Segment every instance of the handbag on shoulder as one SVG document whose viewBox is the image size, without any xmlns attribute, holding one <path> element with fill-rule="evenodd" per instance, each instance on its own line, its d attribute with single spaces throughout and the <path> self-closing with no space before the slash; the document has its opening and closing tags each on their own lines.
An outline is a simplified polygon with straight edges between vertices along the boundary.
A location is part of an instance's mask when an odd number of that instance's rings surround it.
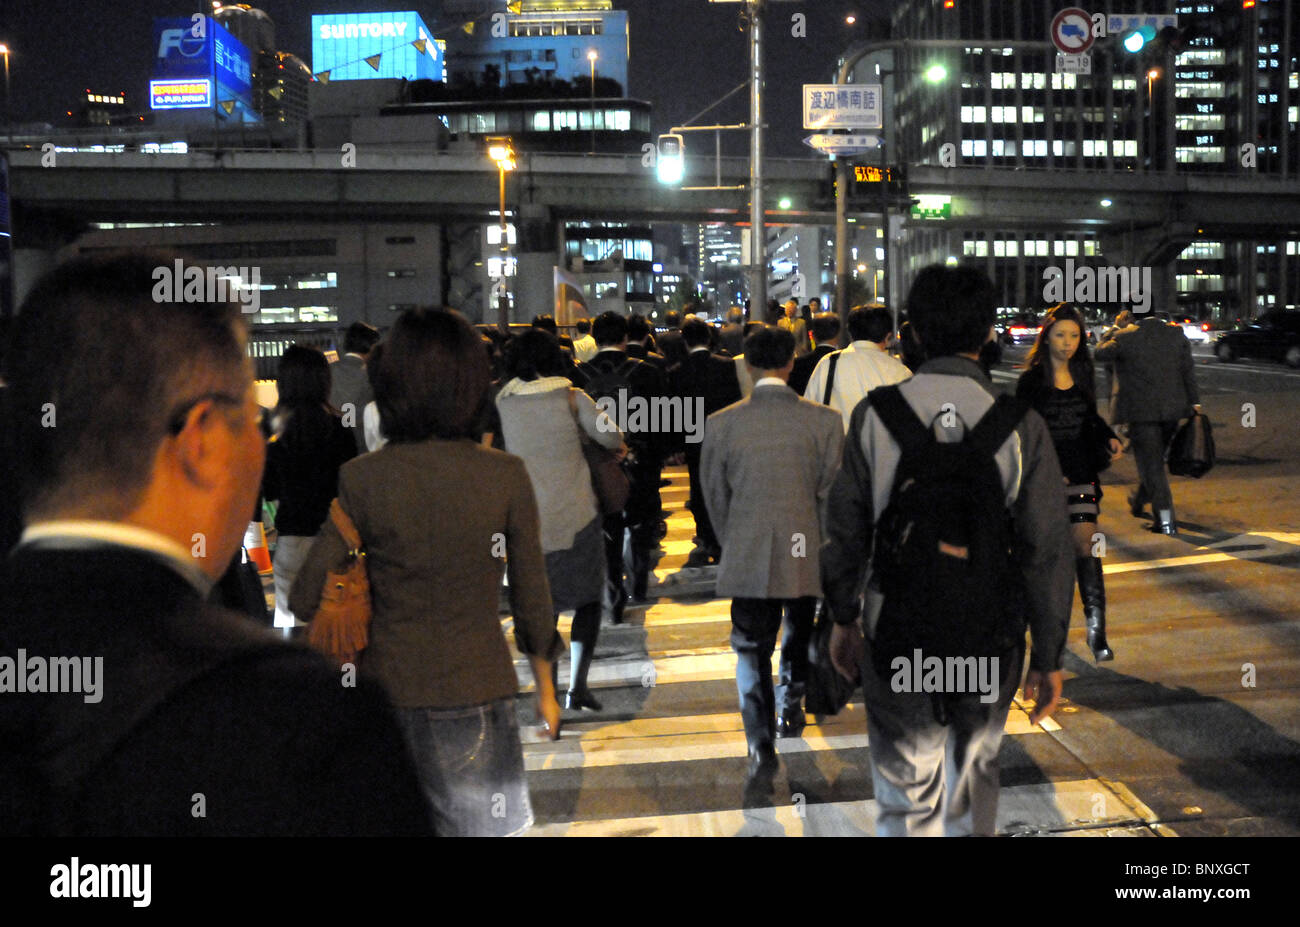
<svg viewBox="0 0 1300 927">
<path fill-rule="evenodd" d="M 342 568 L 327 572 L 318 609 L 308 629 L 308 644 L 340 665 L 356 662 L 368 643 L 368 632 L 372 612 L 370 588 L 361 538 L 353 523 L 336 498 L 331 502 L 329 519 L 338 531 L 347 549 L 346 561 Z"/>
<path fill-rule="evenodd" d="M 593 489 L 601 516 L 616 515 L 625 509 L 630 492 L 630 481 L 618 456 L 595 442 L 585 432 L 578 417 L 574 389 L 569 389 L 568 402 L 573 413 L 583 454 L 589 467 Z"/>
</svg>

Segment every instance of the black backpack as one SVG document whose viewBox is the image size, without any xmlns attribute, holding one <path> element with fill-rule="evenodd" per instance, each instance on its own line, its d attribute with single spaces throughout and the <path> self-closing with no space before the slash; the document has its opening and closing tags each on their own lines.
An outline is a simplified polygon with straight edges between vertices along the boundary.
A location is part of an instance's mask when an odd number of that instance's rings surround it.
<svg viewBox="0 0 1300 927">
<path fill-rule="evenodd" d="M 621 390 L 627 391 L 622 395 L 629 398 L 635 394 L 630 382 L 630 374 L 641 362 L 635 358 L 628 357 L 619 363 L 609 366 L 603 364 L 599 366 L 590 361 L 580 366 L 589 377 L 583 389 L 594 400 L 609 398 L 618 402 Z"/>
<path fill-rule="evenodd" d="M 903 655 L 911 664 L 918 649 L 924 658 L 992 657 L 1002 655 L 1022 641 L 1026 624 L 1022 583 L 1013 556 L 1012 520 L 995 455 L 1025 415 L 1028 405 L 1010 396 L 1000 396 L 985 416 L 956 443 L 940 443 L 894 386 L 874 389 L 867 399 L 900 448 L 901 456 L 889 501 L 876 526 L 872 579 L 884 599 L 871 648 L 874 667 L 883 680 L 891 679 L 893 660 Z"/>
</svg>

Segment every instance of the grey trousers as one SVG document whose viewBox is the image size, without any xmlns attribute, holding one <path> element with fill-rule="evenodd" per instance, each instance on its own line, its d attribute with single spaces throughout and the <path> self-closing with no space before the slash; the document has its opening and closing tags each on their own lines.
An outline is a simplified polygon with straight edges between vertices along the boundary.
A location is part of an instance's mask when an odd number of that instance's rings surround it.
<svg viewBox="0 0 1300 927">
<path fill-rule="evenodd" d="M 1129 424 L 1129 432 L 1139 477 L 1136 501 L 1142 503 L 1150 501 L 1153 509 L 1153 516 L 1158 517 L 1159 510 L 1173 510 L 1173 501 L 1165 461 L 1165 453 L 1177 429 L 1178 421 L 1163 421 L 1159 422 L 1137 422 Z"/>
<path fill-rule="evenodd" d="M 931 693 L 896 693 L 890 689 L 890 679 L 876 675 L 869 654 L 862 667 L 868 726 L 868 742 L 877 812 L 877 836 L 991 836 L 995 834 L 999 783 L 998 752 L 1010 704 L 1020 680 L 1024 656 L 1023 645 L 999 660 L 1000 687 L 997 702 L 983 704 L 977 692 L 949 700 L 949 723 L 943 726 L 936 721 Z"/>
</svg>

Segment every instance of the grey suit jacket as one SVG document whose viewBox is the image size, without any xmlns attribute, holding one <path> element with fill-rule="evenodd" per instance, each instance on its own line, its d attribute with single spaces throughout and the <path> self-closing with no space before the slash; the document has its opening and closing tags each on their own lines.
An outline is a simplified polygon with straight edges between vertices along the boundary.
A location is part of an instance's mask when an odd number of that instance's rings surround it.
<svg viewBox="0 0 1300 927">
<path fill-rule="evenodd" d="M 330 404 L 344 412 L 344 421 L 356 440 L 359 454 L 368 452 L 364 438 L 363 412 L 366 405 L 374 399 L 364 362 L 356 355 L 344 355 L 340 360 L 330 366 L 331 379 Z"/>
<path fill-rule="evenodd" d="M 708 417 L 701 459 L 701 482 L 706 505 L 722 547 L 716 595 L 755 598 L 790 598 L 821 595 L 820 550 L 823 541 L 824 505 L 840 463 L 844 437 L 840 415 L 829 408 L 802 399 L 783 385 L 756 387 L 750 396 Z"/>
<path fill-rule="evenodd" d="M 1114 423 L 1175 421 L 1189 416 L 1199 400 L 1190 345 L 1180 327 L 1170 325 L 1155 317 L 1142 319 L 1135 330 L 1122 331 L 1096 349 L 1095 356 L 1098 362 L 1113 365 L 1118 387 L 1114 417 Z"/>
</svg>

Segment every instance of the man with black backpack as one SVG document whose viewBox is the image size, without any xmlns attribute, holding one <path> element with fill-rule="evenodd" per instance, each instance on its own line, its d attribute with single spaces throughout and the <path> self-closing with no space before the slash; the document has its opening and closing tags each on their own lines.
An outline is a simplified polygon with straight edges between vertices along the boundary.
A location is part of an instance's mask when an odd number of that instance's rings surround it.
<svg viewBox="0 0 1300 927">
<path fill-rule="evenodd" d="M 832 660 L 844 676 L 862 673 L 879 835 L 993 835 L 999 787 L 997 756 L 1008 710 L 1021 676 L 1027 624 L 1033 643 L 1023 694 L 1037 703 L 1030 722 L 1036 724 L 1055 710 L 1062 686 L 1061 662 L 1072 606 L 1073 563 L 1064 509 L 1062 474 L 1044 420 L 1012 397 L 997 398 L 976 360 L 996 321 L 993 284 L 975 268 L 935 265 L 921 270 L 908 297 L 908 314 L 929 359 L 905 384 L 876 388 L 852 413 L 842 466 L 828 499 L 828 544 L 822 558 L 824 591 L 835 625 L 831 641 Z"/>
<path fill-rule="evenodd" d="M 599 351 L 590 361 L 577 365 L 569 377 L 575 385 L 588 393 L 622 427 L 631 450 L 626 465 L 631 488 L 624 512 L 604 518 L 604 529 L 607 569 L 607 601 L 613 623 L 621 623 L 627 600 L 645 601 L 652 553 L 659 540 L 658 527 L 661 519 L 660 474 L 672 437 L 656 417 L 630 413 L 629 406 L 639 404 L 645 409 L 652 400 L 667 396 L 666 375 L 655 366 L 627 355 L 628 319 L 609 310 L 593 320 L 591 332 Z M 625 587 L 625 558 L 627 582 Z"/>
</svg>

